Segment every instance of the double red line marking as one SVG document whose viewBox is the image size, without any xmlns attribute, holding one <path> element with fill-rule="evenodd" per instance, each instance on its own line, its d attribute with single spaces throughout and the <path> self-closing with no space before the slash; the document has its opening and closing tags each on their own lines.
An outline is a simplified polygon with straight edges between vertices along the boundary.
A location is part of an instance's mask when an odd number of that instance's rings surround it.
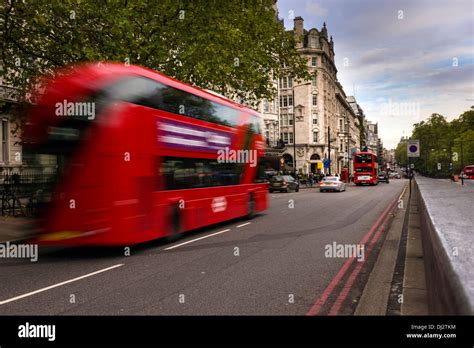
<svg viewBox="0 0 474 348">
<path fill-rule="evenodd" d="M 389 218 L 389 213 L 393 208 L 397 201 L 396 198 L 385 210 L 379 217 L 367 233 L 363 237 L 359 243 L 361 245 L 366 245 L 375 230 L 377 230 L 365 251 L 364 260 L 358 263 L 354 270 L 353 270 L 336 300 L 329 311 L 329 315 L 337 315 L 342 305 L 349 293 L 368 256 L 375 245 L 381 234 Z M 311 316 L 318 315 L 329 297 L 340 282 L 348 270 L 355 260 L 355 254 L 346 261 L 321 295 L 308 312 L 307 315 Z"/>
</svg>

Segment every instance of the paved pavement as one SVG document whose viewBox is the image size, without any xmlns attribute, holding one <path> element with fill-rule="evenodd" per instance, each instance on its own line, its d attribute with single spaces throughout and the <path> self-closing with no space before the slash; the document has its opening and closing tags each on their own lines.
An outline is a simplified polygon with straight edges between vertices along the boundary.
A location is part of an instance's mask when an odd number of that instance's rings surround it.
<svg viewBox="0 0 474 348">
<path fill-rule="evenodd" d="M 78 314 L 211 315 L 261 315 L 306 315 L 312 308 L 312 314 L 328 314 L 338 300 L 342 302 L 336 314 L 352 314 L 377 254 L 386 229 L 380 231 L 378 241 L 373 240 L 373 251 L 367 259 L 353 285 L 344 289 L 348 277 L 356 265 L 350 263 L 346 273 L 340 271 L 348 263 L 346 258 L 325 258 L 325 247 L 334 243 L 357 244 L 371 231 L 383 212 L 400 194 L 406 182 L 402 179 L 372 187 L 347 186 L 347 191 L 340 193 L 320 193 L 318 189 L 308 189 L 295 193 L 275 193 L 270 195 L 270 208 L 264 213 L 251 220 L 236 220 L 190 233 L 171 244 L 159 241 L 132 248 L 130 257 L 124 256 L 123 249 L 88 248 L 74 249 L 40 248 L 39 262 L 17 259 L 0 259 L 0 315 Z M 319 310 L 314 312 L 315 302 L 319 300 Z"/>
<path fill-rule="evenodd" d="M 30 235 L 29 229 L 27 227 L 30 222 L 29 220 L 21 217 L 0 217 L 0 243 L 4 243 L 8 241 L 18 241 L 27 239 Z"/>
<path fill-rule="evenodd" d="M 455 183 L 449 180 L 424 178 L 426 177 L 415 177 L 422 205 L 422 213 L 425 217 L 423 247 L 427 253 L 428 266 L 427 285 L 430 291 L 430 304 L 433 309 L 434 314 L 474 314 L 474 280 L 473 276 L 474 262 L 474 236 L 473 232 L 474 220 L 473 208 L 474 204 L 474 180 L 465 180 L 463 185 L 459 182 Z"/>
</svg>

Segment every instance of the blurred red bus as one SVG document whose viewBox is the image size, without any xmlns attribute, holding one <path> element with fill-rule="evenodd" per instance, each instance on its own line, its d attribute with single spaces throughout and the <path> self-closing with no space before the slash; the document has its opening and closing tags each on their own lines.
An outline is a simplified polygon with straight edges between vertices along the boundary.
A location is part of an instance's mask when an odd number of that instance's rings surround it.
<svg viewBox="0 0 474 348">
<path fill-rule="evenodd" d="M 58 78 L 48 81 L 31 113 L 24 135 L 25 145 L 31 155 L 44 162 L 51 163 L 57 168 L 57 181 L 46 199 L 39 217 L 40 233 L 37 239 L 40 243 L 86 245 L 129 245 L 163 237 L 263 211 L 267 208 L 268 185 L 258 178 L 259 172 L 257 163 L 264 151 L 264 142 L 261 133 L 261 117 L 257 112 L 220 97 L 145 68 L 115 64 L 87 64 L 62 72 Z M 238 161 L 237 155 L 246 153 L 248 161 Z M 230 157 L 221 156 L 224 150 Z"/>
<path fill-rule="evenodd" d="M 370 152 L 358 152 L 354 154 L 354 161 L 353 165 L 354 171 L 354 183 L 357 185 L 367 184 L 374 185 L 378 185 L 378 165 L 377 156 Z"/>
</svg>

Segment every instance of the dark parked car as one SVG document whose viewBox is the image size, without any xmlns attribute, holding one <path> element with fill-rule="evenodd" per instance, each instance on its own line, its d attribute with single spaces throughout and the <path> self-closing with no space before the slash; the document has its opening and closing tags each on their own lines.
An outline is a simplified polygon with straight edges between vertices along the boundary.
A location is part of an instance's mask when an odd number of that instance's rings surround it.
<svg viewBox="0 0 474 348">
<path fill-rule="evenodd" d="M 380 173 L 379 171 L 378 177 L 378 181 L 380 182 L 384 182 L 389 183 L 389 175 L 385 172 L 381 171 Z"/>
<path fill-rule="evenodd" d="M 288 175 L 282 175 L 284 176 L 277 175 L 279 176 L 274 176 L 270 179 L 270 183 L 269 190 L 271 194 L 274 191 L 286 192 L 290 192 L 292 190 L 296 192 L 300 191 L 299 190 L 299 184 L 292 176 Z"/>
</svg>

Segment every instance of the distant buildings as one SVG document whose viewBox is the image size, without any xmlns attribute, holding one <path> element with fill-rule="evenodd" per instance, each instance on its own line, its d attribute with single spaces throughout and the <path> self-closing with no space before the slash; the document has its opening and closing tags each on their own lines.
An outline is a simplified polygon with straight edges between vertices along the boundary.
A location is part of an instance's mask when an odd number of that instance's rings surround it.
<svg viewBox="0 0 474 348">
<path fill-rule="evenodd" d="M 386 167 L 389 168 L 393 169 L 395 166 L 396 161 L 395 156 L 395 149 L 388 150 L 384 148 L 383 150 L 383 154 L 384 162 Z"/>
</svg>

